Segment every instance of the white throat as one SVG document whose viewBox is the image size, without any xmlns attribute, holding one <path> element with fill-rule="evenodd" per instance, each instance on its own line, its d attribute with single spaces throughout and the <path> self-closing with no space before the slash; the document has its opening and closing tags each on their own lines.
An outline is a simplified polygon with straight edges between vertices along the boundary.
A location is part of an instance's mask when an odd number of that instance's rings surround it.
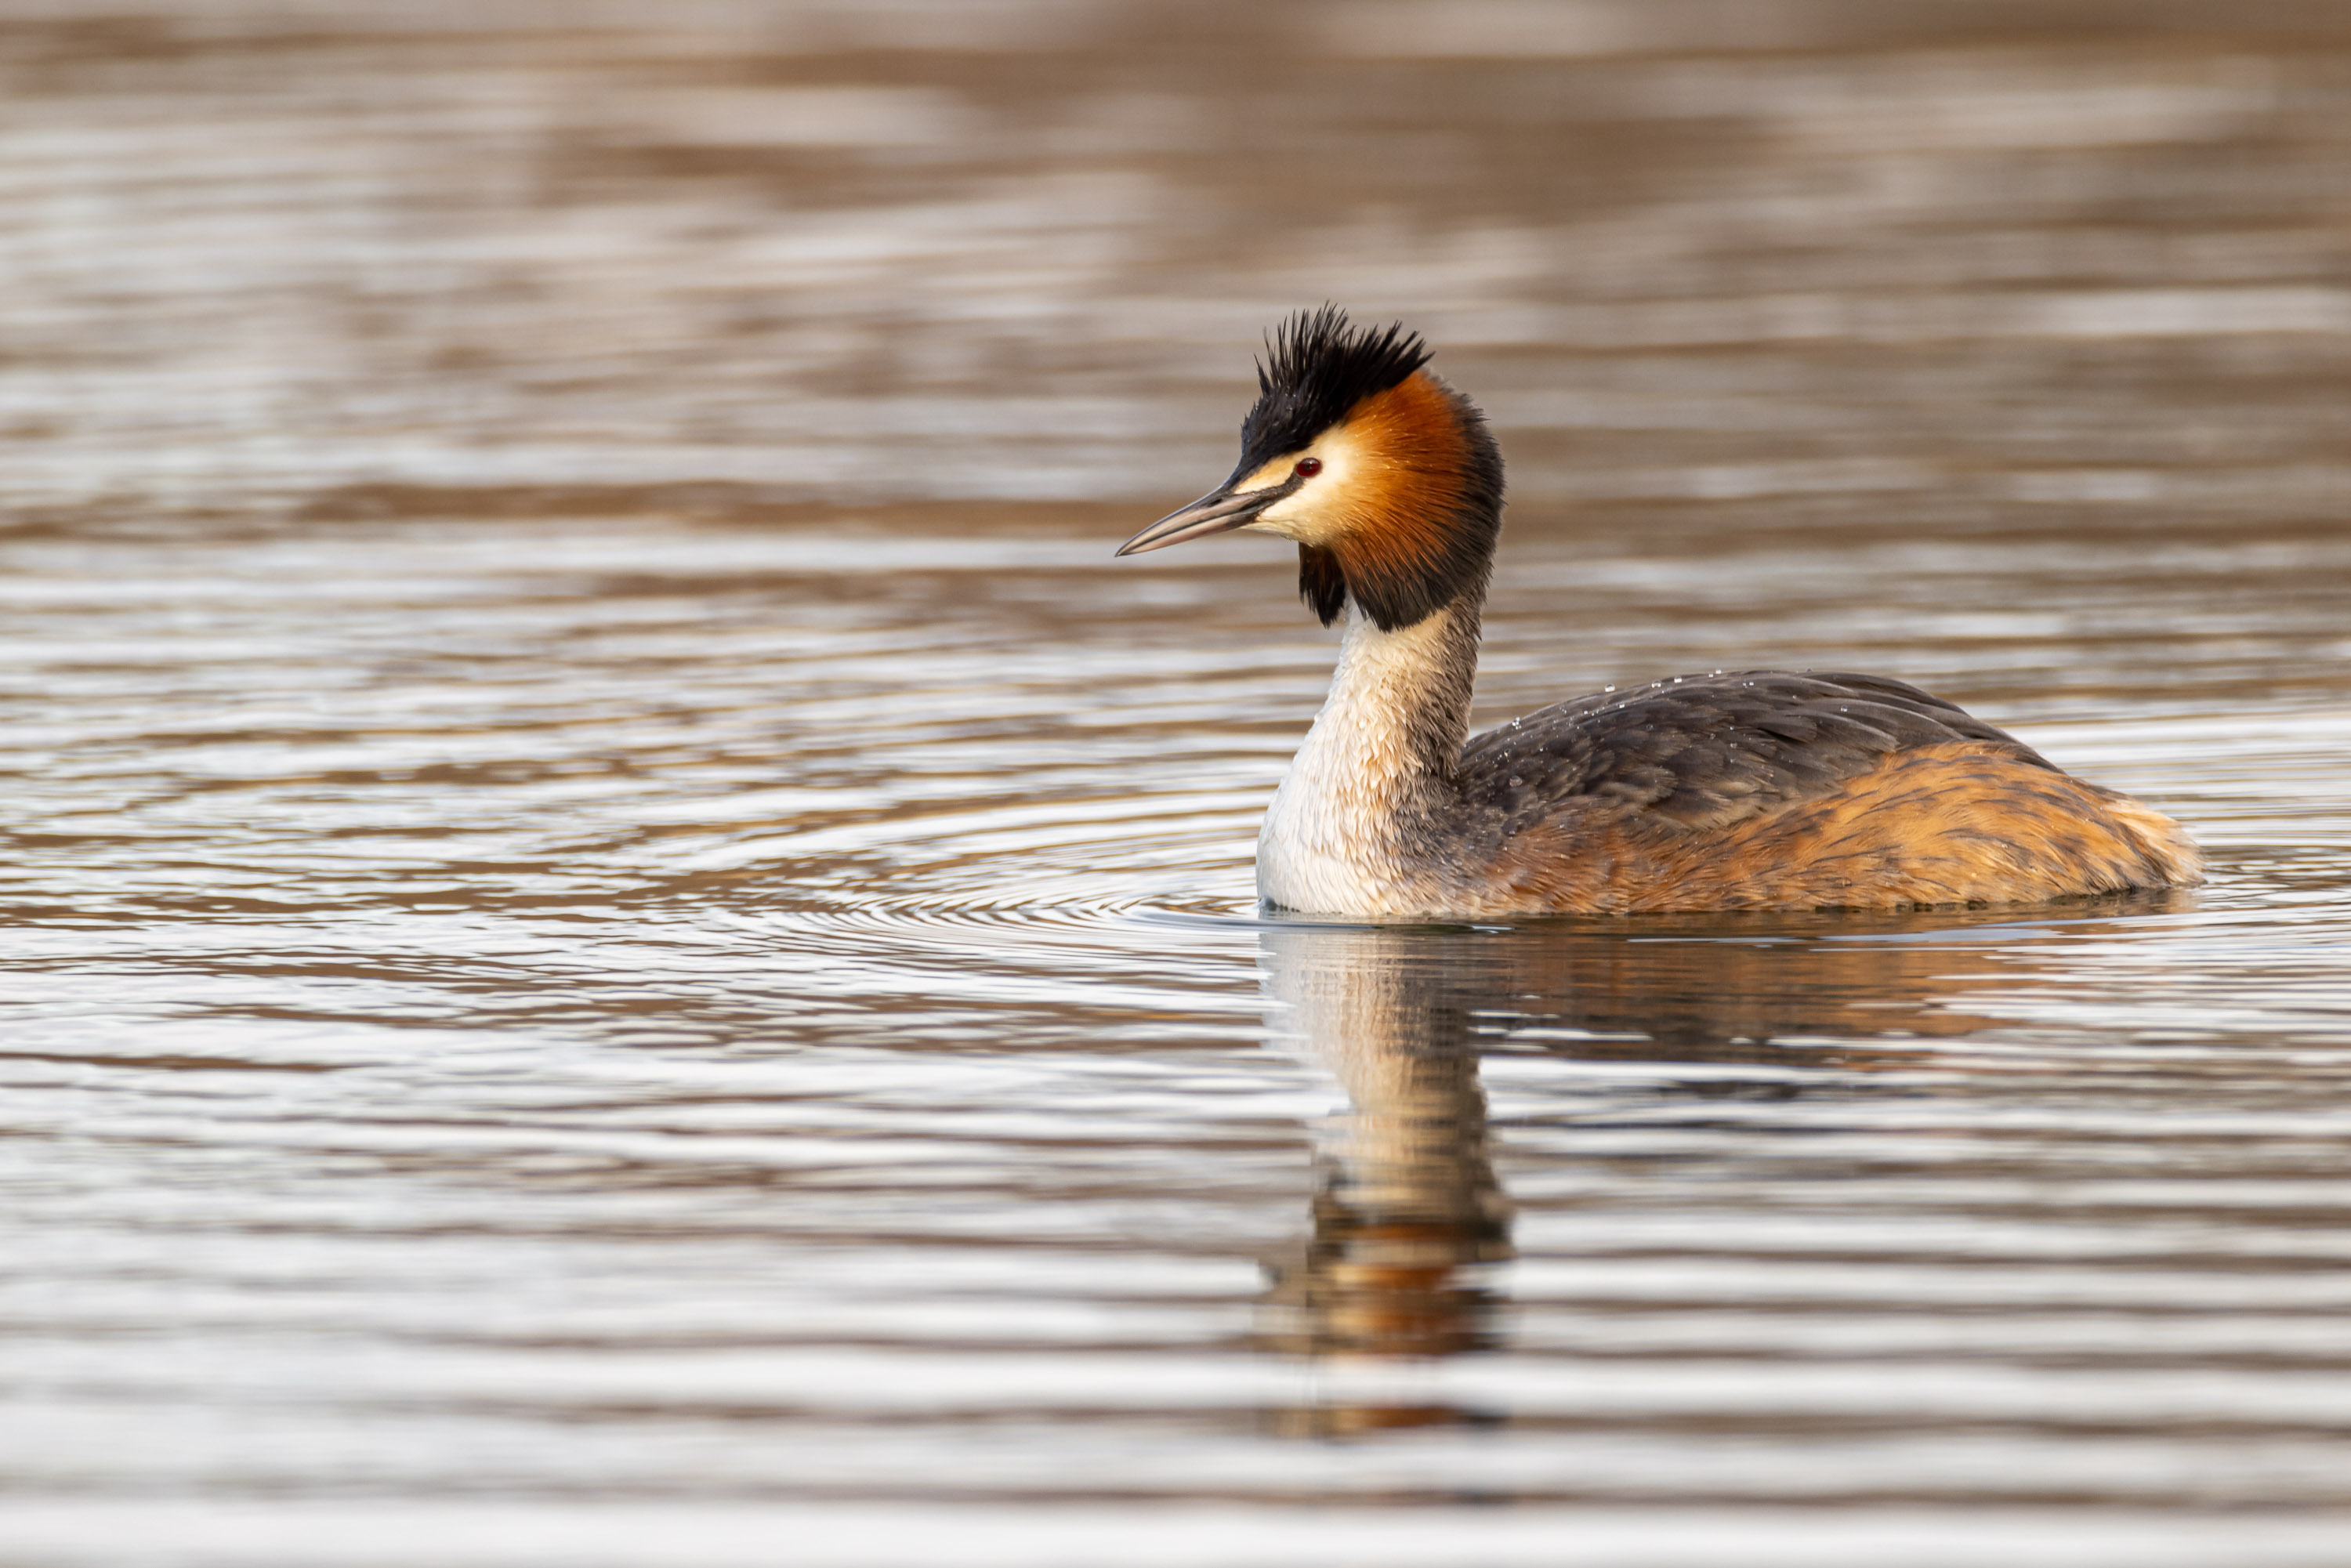
<svg viewBox="0 0 2351 1568">
<path fill-rule="evenodd" d="M 1328 695 L 1269 809 L 1257 845 L 1257 883 L 1260 898 L 1300 912 L 1365 915 L 1412 913 L 1426 905 L 1413 886 L 1428 873 L 1409 853 L 1415 807 L 1430 804 L 1430 791 L 1445 787 L 1430 769 L 1431 745 L 1448 755 L 1458 750 L 1468 706 L 1469 670 L 1450 667 L 1465 662 L 1458 604 L 1390 633 L 1351 603 L 1341 653 Z M 1474 659 L 1475 620 L 1467 629 L 1468 659 Z"/>
</svg>

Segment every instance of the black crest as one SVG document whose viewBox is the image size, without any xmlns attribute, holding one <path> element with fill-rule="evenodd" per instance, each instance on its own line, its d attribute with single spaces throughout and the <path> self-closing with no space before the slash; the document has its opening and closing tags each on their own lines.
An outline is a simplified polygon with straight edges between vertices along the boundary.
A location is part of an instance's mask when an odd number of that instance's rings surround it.
<svg viewBox="0 0 2351 1568">
<path fill-rule="evenodd" d="M 1395 388 L 1427 362 L 1431 353 L 1419 337 L 1398 323 L 1381 329 L 1351 327 L 1346 312 L 1328 303 L 1318 309 L 1295 313 L 1267 339 L 1268 359 L 1259 366 L 1259 398 L 1244 422 L 1241 473 L 1307 444 L 1343 418 L 1364 399 Z"/>
</svg>

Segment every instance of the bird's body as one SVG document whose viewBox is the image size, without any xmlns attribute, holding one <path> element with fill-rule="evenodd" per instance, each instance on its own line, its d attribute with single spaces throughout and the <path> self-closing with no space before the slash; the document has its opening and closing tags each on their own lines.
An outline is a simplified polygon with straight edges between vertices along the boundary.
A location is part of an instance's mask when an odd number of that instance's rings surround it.
<svg viewBox="0 0 2351 1568">
<path fill-rule="evenodd" d="M 2153 809 L 2066 774 L 2006 734 L 1912 686 L 1879 676 L 1753 672 L 1679 678 L 1562 702 L 1472 738 L 1467 732 L 1484 594 L 1501 506 L 1500 459 L 1474 406 L 1421 369 L 1426 351 L 1397 329 L 1358 333 L 1331 309 L 1294 319 L 1276 345 L 1232 479 L 1128 542 L 1133 552 L 1238 526 L 1281 534 L 1301 545 L 1301 590 L 1326 622 L 1345 618 L 1344 642 L 1330 695 L 1269 810 L 1258 845 L 1258 890 L 1267 904 L 1301 912 L 1364 916 L 1790 909 L 2032 902 L 2197 881 L 2197 852 L 2177 825 Z"/>
</svg>

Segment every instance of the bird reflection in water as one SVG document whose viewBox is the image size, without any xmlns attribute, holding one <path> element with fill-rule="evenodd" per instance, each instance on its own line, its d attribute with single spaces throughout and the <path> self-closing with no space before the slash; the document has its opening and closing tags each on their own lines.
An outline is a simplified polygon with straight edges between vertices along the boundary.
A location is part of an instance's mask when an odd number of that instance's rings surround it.
<svg viewBox="0 0 2351 1568">
<path fill-rule="evenodd" d="M 1260 952 L 1273 1030 L 1336 1076 L 1348 1095 L 1348 1111 L 1332 1119 L 1320 1153 L 1311 1234 L 1299 1253 L 1273 1261 L 1259 1343 L 1274 1352 L 1327 1365 L 1373 1366 L 1443 1357 L 1491 1346 L 1499 1299 L 1488 1267 L 1510 1258 L 1510 1209 L 1492 1170 L 1471 1018 L 1479 988 L 1447 972 L 1462 946 L 1407 931 L 1277 925 L 1262 932 Z M 1325 1401 L 1278 1416 L 1276 1426 L 1290 1435 L 1324 1437 L 1479 1420 L 1475 1412 L 1407 1397 Z"/>
<path fill-rule="evenodd" d="M 1259 1346 L 1326 1372 L 1315 1397 L 1272 1418 L 1282 1435 L 1344 1438 L 1404 1428 L 1492 1423 L 1501 1417 L 1432 1396 L 1433 1380 L 1407 1375 L 1444 1358 L 1499 1347 L 1504 1299 L 1496 1266 L 1512 1259 L 1511 1207 L 1494 1174 L 1479 1054 L 1499 1047 L 1584 1060 L 1656 1061 L 1669 1078 L 1672 1064 L 1779 1061 L 1844 1070 L 1840 1092 L 1859 1092 L 1875 1065 L 1917 1065 L 1932 1039 L 1981 1032 L 1997 1019 L 1971 1010 L 1967 1000 L 2028 983 L 2069 940 L 2097 936 L 2116 917 L 2161 914 L 2193 895 L 2161 892 L 2039 910 L 1951 911 L 1858 924 L 1846 916 L 1696 916 L 1627 923 L 1539 923 L 1518 928 L 1357 927 L 1278 921 L 1261 929 L 1259 955 L 1271 1036 L 1333 1074 L 1349 1101 L 1321 1137 L 1310 1237 L 1268 1265 L 1272 1282 L 1261 1300 Z M 1696 1074 L 1686 1089 L 1694 1099 L 1720 1094 L 1720 1078 Z M 1770 1086 L 1774 1099 L 1802 1092 L 1792 1082 Z"/>
<path fill-rule="evenodd" d="M 1273 1263 L 1262 1342 L 1270 1350 L 1318 1362 L 1375 1364 L 1447 1356 L 1491 1345 L 1499 1298 L 1485 1267 L 1510 1257 L 1510 1212 L 1489 1160 L 1485 1099 L 1471 1036 L 1476 988 L 1447 975 L 1447 959 L 1461 949 L 1410 932 L 1276 925 L 1262 932 L 1260 950 L 1274 1030 L 1340 1079 L 1350 1107 L 1332 1122 L 1320 1156 L 1311 1237 L 1301 1253 Z M 1278 1422 L 1298 1435 L 1324 1436 L 1475 1420 L 1473 1414 L 1441 1404 L 1378 1399 L 1320 1405 Z"/>
</svg>

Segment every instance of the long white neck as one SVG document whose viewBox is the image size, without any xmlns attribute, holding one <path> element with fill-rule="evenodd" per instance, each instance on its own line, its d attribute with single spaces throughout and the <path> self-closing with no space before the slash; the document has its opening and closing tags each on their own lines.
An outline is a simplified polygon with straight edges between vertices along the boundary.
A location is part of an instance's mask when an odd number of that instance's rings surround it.
<svg viewBox="0 0 2351 1568">
<path fill-rule="evenodd" d="M 1328 696 L 1270 808 L 1259 839 L 1257 870 L 1259 897 L 1280 906 L 1303 912 L 1361 915 L 1410 913 L 1426 904 L 1414 891 L 1428 875 L 1429 836 L 1453 800 L 1454 770 L 1467 730 L 1479 628 L 1479 601 L 1473 594 L 1395 632 L 1385 632 L 1351 604 L 1341 654 Z"/>
</svg>

